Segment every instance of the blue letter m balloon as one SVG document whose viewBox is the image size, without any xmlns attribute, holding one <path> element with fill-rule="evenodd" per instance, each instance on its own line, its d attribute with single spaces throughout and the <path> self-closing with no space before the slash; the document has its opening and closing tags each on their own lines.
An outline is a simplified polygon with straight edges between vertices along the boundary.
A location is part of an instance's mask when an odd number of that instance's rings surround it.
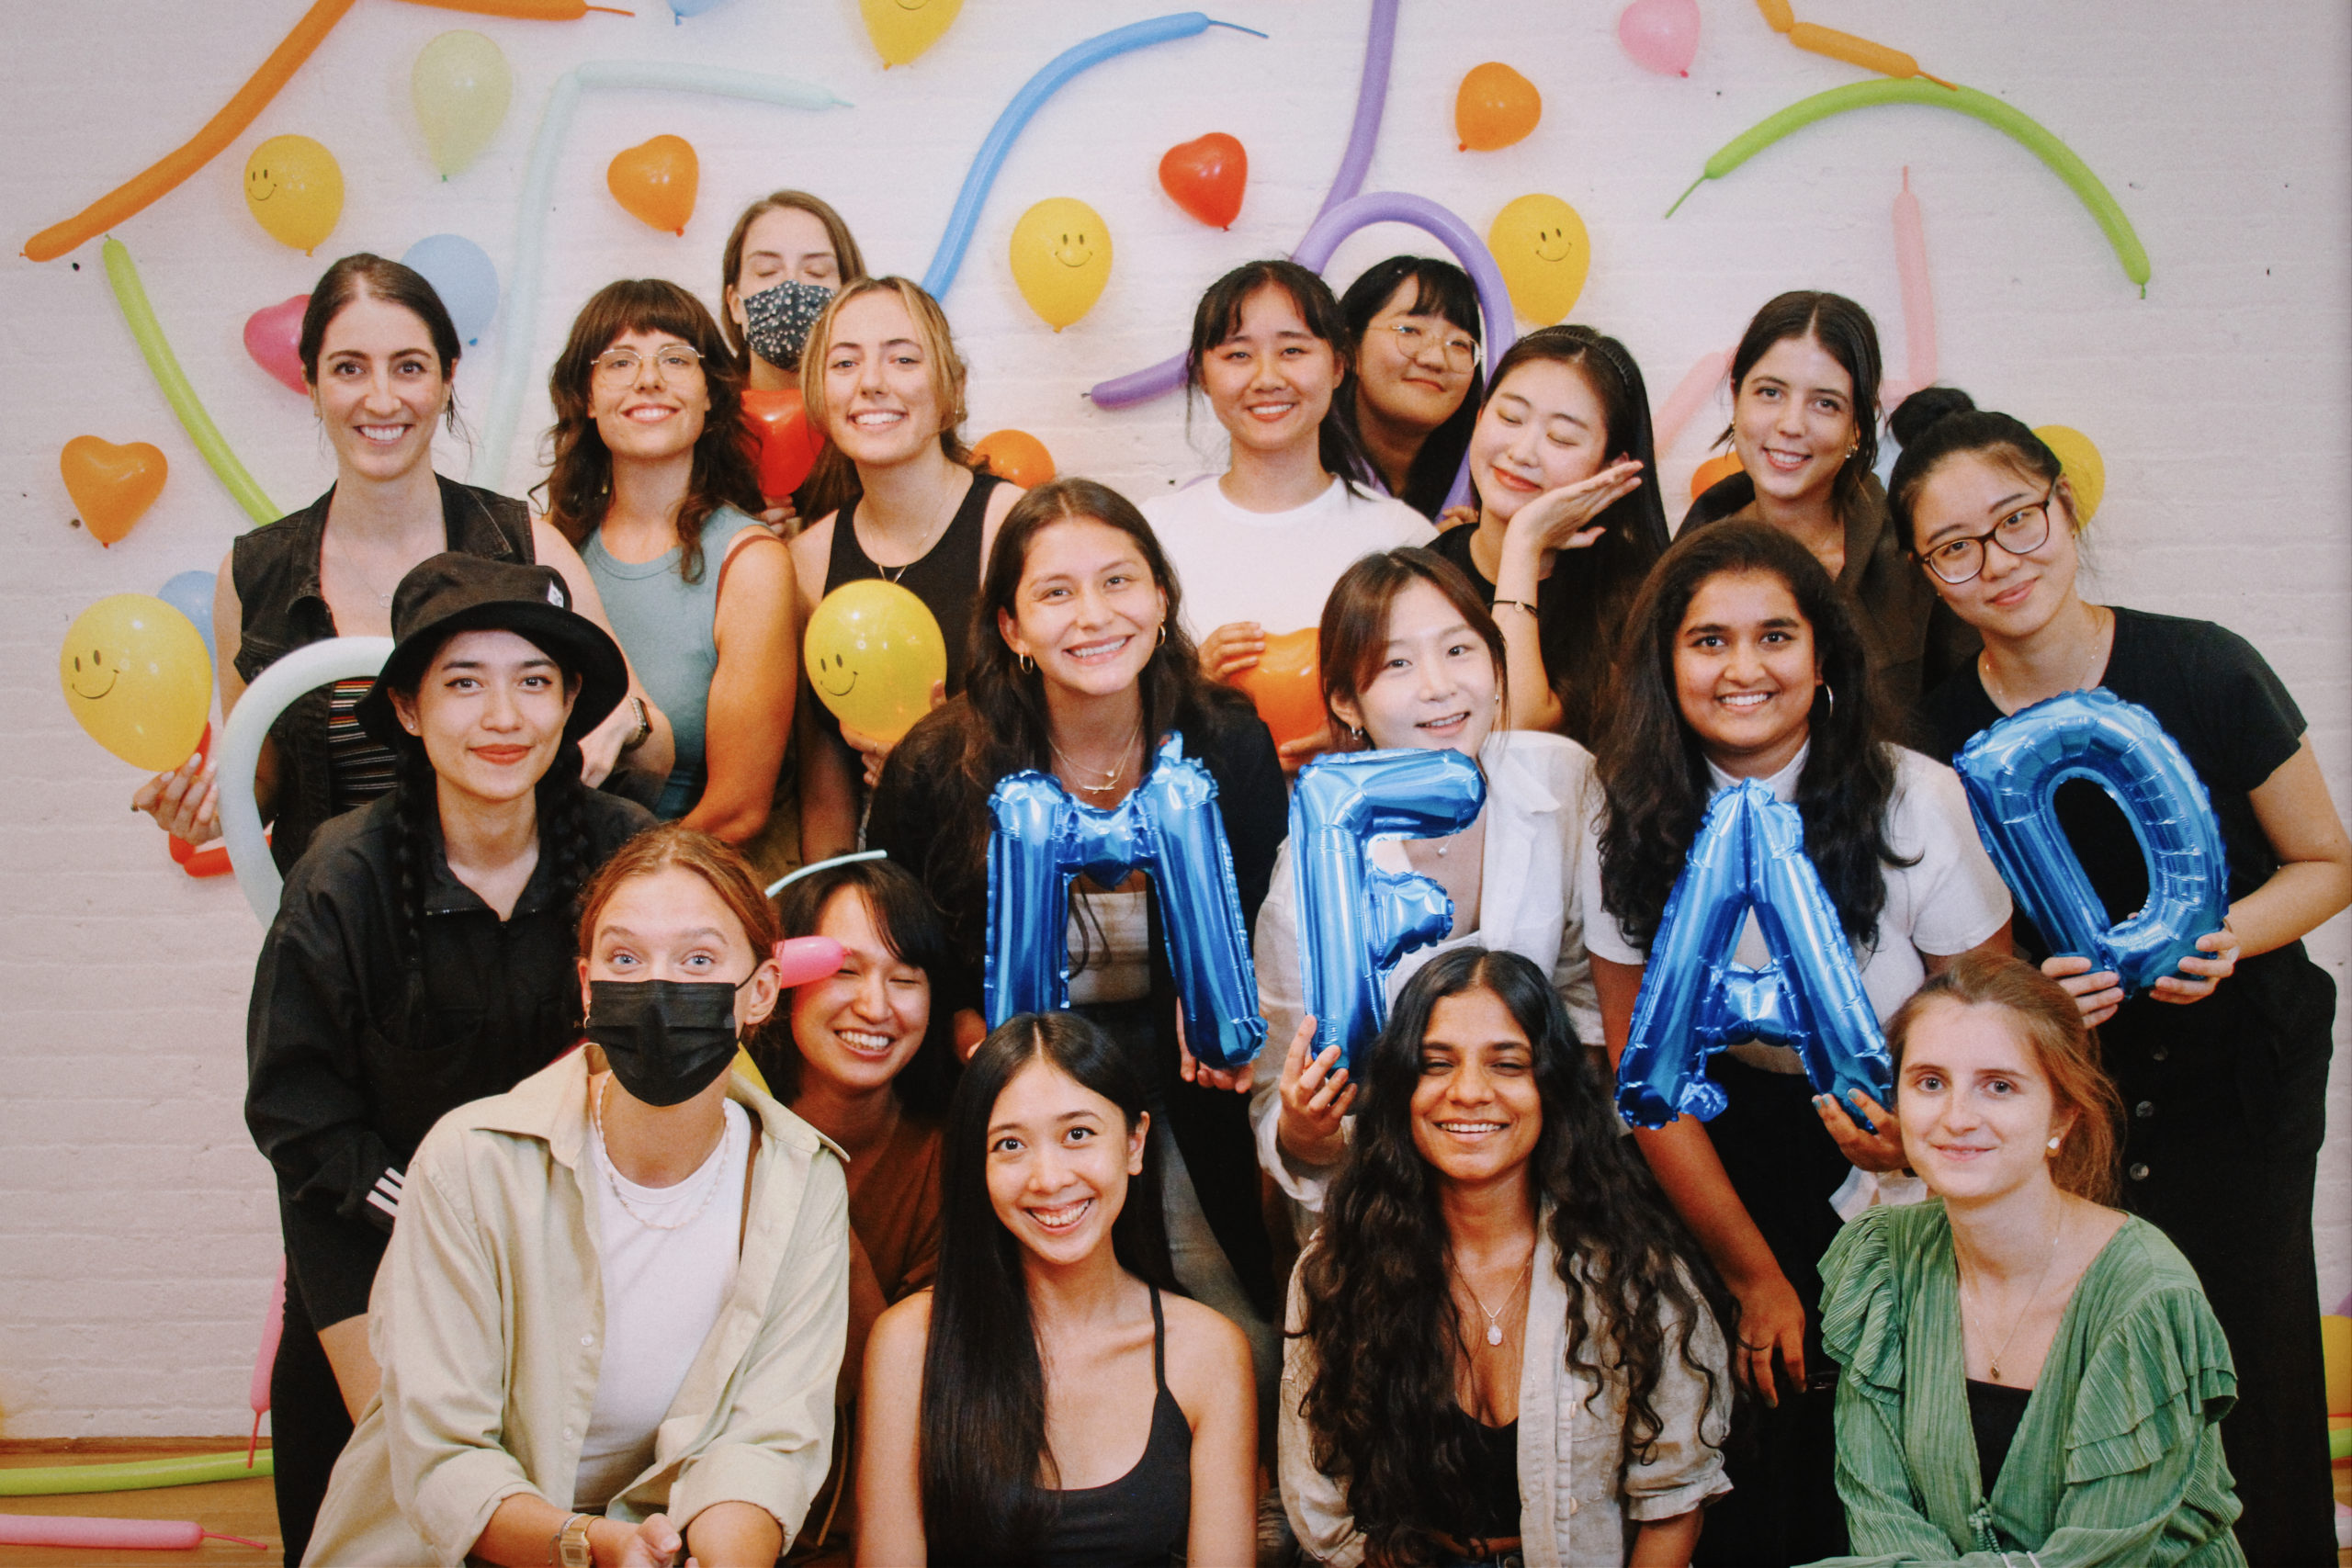
<svg viewBox="0 0 2352 1568">
<path fill-rule="evenodd" d="M 1860 1124 L 1870 1125 L 1853 1096 L 1859 1089 L 1883 1105 L 1890 1103 L 1892 1075 L 1883 1037 L 1834 906 L 1804 851 L 1802 817 L 1751 779 L 1717 793 L 1693 843 L 1652 943 L 1619 1073 L 1618 1106 L 1629 1122 L 1657 1129 L 1686 1113 L 1710 1120 L 1728 1103 L 1723 1090 L 1705 1076 L 1705 1058 L 1735 1042 L 1752 1039 L 1797 1050 L 1815 1090 L 1837 1097 Z M 1731 957 L 1751 910 L 1764 938 L 1770 962 L 1751 968 Z"/>
<path fill-rule="evenodd" d="M 1265 1037 L 1228 845 L 1216 804 L 1216 785 L 1202 762 L 1183 757 L 1182 736 L 1172 736 L 1142 784 L 1114 811 L 1075 804 L 1052 775 L 1029 770 L 1001 779 L 989 800 L 996 825 L 989 851 L 989 915 L 984 995 L 990 1028 L 1019 1013 L 1069 1007 L 1068 903 L 1069 879 L 1081 872 L 1110 888 L 1138 869 L 1151 876 L 1182 1003 L 1188 1049 L 1213 1066 L 1238 1067 L 1254 1059 Z"/>
</svg>

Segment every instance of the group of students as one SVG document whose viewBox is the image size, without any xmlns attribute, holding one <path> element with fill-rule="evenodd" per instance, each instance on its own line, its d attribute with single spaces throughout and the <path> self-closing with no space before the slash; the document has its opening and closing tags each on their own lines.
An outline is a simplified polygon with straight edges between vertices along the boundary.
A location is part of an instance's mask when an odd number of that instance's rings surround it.
<svg viewBox="0 0 2352 1568">
<path fill-rule="evenodd" d="M 1469 280 L 1447 263 L 1396 257 L 1339 296 L 1294 263 L 1254 262 L 1216 281 L 1195 311 L 1186 380 L 1230 437 L 1227 469 L 1143 504 L 1082 477 L 1023 491 L 974 467 L 960 439 L 966 373 L 938 305 L 910 281 L 867 276 L 846 226 L 816 197 L 783 191 L 747 210 L 726 248 L 723 324 L 673 283 L 616 282 L 584 306 L 555 366 L 544 511 L 434 475 L 459 345 L 428 284 L 380 257 L 337 261 L 310 299 L 300 355 L 339 471 L 329 493 L 232 549 L 216 610 L 223 705 L 291 648 L 334 635 L 393 635 L 383 673 L 311 693 L 277 721 L 256 784 L 287 879 L 250 1006 L 248 1123 L 277 1172 L 289 1274 L 272 1406 L 288 1561 L 747 1564 L 854 1534 L 859 1562 L 1231 1562 L 1257 1553 L 1265 1475 L 1306 1554 L 1343 1562 L 2321 1562 L 2335 1551 L 2311 1219 L 2335 994 L 2300 938 L 2352 900 L 2352 849 L 2286 690 L 2235 635 L 2081 598 L 2076 504 L 2054 456 L 2024 424 L 1932 388 L 1895 410 L 1893 478 L 1877 481 L 1879 350 L 1869 316 L 1836 294 L 1783 294 L 1756 315 L 1730 370 L 1738 474 L 1704 493 L 1669 538 L 1640 367 L 1589 327 L 1543 328 L 1487 361 Z M 1747 778 L 1792 804 L 1896 1059 L 1895 1100 L 1861 1122 L 1810 1093 L 1794 1051 L 1751 1041 L 1713 1060 L 1726 1111 L 1626 1136 L 1610 1092 L 1651 943 L 1712 794 Z M 2229 849 L 2229 919 L 2175 976 L 2133 998 L 2017 919 L 1944 759 L 2007 713 L 2092 684 L 2151 708 L 2205 782 Z M 1071 890 L 1069 1011 L 983 1025 L 990 791 L 1023 769 L 1114 807 L 1173 735 L 1211 772 L 1271 1036 L 1238 1072 L 1191 1057 L 1148 877 Z M 1487 783 L 1468 829 L 1374 850 L 1451 895 L 1453 930 L 1392 974 L 1385 1030 L 1346 1066 L 1303 1016 L 1285 777 L 1321 751 L 1460 750 Z M 808 696 L 795 630 L 833 587 L 877 575 L 917 592 L 951 634 L 944 699 L 896 745 L 835 725 Z M 1277 634 L 1315 627 L 1327 728 L 1279 747 L 1236 684 Z M 795 383 L 826 449 L 795 496 L 763 496 L 741 430 L 741 395 Z M 2069 784 L 2061 823 L 2111 912 L 2145 897 L 2137 840 L 2103 794 Z M 217 784 L 197 761 L 142 787 L 136 802 L 191 842 L 217 832 Z M 839 973 L 783 991 L 775 943 L 811 934 L 841 942 Z M 821 863 L 772 904 L 758 889 L 777 858 Z"/>
</svg>

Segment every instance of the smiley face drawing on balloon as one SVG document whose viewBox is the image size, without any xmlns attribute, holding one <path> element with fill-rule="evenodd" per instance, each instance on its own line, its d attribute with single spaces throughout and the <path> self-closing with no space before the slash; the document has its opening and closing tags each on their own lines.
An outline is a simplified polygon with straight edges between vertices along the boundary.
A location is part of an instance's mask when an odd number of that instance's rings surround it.
<svg viewBox="0 0 2352 1568">
<path fill-rule="evenodd" d="M 1490 225 L 1487 245 L 1504 278 L 1517 315 L 1542 326 L 1558 322 L 1572 310 L 1588 276 L 1591 256 L 1589 237 L 1580 216 L 1562 198 L 1541 193 L 1521 197 L 1504 207 Z"/>
<path fill-rule="evenodd" d="M 116 594 L 92 604 L 69 627 L 60 656 L 59 676 L 68 707 L 85 732 L 116 755 L 143 770 L 159 773 L 176 767 L 196 750 L 203 736 L 210 700 L 212 665 L 201 634 L 184 614 L 161 599 L 142 594 Z"/>
<path fill-rule="evenodd" d="M 828 659 L 820 657 L 810 667 L 812 685 L 831 705 L 847 699 L 855 689 L 858 671 L 850 665 L 850 652 L 837 650 Z"/>
<path fill-rule="evenodd" d="M 1080 320 L 1102 296 L 1112 265 L 1112 242 L 1101 215 L 1082 201 L 1059 197 L 1039 202 L 1028 209 L 1016 223 L 1011 238 L 1010 263 L 1016 284 L 1032 309 L 1057 331 Z"/>
<path fill-rule="evenodd" d="M 933 614 L 910 590 L 877 578 L 846 582 L 827 594 L 811 615 L 804 637 L 804 661 L 816 696 L 846 727 L 894 745 L 931 707 L 933 688 L 946 678 L 945 644 Z"/>
<path fill-rule="evenodd" d="M 249 157 L 244 175 L 244 194 L 249 211 L 266 232 L 294 249 L 309 253 L 330 234 L 339 219 L 345 197 L 344 183 L 338 164 L 327 148 L 311 137 L 288 134 L 273 137 L 260 144 Z"/>
</svg>

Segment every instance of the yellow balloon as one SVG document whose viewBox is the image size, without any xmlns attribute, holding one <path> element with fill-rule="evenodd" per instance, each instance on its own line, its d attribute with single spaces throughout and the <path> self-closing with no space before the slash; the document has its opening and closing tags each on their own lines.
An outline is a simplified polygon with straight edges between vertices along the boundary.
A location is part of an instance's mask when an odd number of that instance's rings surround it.
<svg viewBox="0 0 2352 1568">
<path fill-rule="evenodd" d="M 412 73 L 412 97 L 432 162 L 445 179 L 469 166 L 494 137 L 508 109 L 512 88 L 512 70 L 495 42 L 480 33 L 462 29 L 439 33 L 419 52 Z"/>
<path fill-rule="evenodd" d="M 910 62 L 935 43 L 959 14 L 963 0 L 860 0 L 862 14 L 871 39 L 888 66 Z"/>
<path fill-rule="evenodd" d="M 2073 427 L 2053 424 L 2035 427 L 2035 433 L 2060 460 L 2064 476 L 2074 494 L 2077 525 L 2088 523 L 2097 512 L 2103 497 L 2105 477 L 2102 455 L 2088 436 Z"/>
<path fill-rule="evenodd" d="M 338 222 L 344 201 L 344 182 L 335 158 L 321 142 L 304 136 L 288 134 L 273 137 L 255 149 L 245 167 L 244 193 L 250 212 L 266 231 L 285 244 L 307 254 L 325 240 Z"/>
<path fill-rule="evenodd" d="M 74 621 L 61 650 L 59 674 L 67 705 L 85 733 L 114 754 L 141 770 L 159 773 L 177 767 L 196 750 L 205 730 L 211 695 L 211 661 L 201 634 L 188 617 L 164 601 L 149 595 L 124 593 L 99 600 Z"/>
<path fill-rule="evenodd" d="M 825 596 L 811 616 L 804 638 L 804 661 L 819 700 L 844 725 L 895 744 L 930 709 L 932 686 L 946 677 L 945 642 L 932 611 L 910 591 L 886 580 L 867 579 L 847 582 Z"/>
<path fill-rule="evenodd" d="M 1588 277 L 1591 257 L 1589 236 L 1579 214 L 1563 199 L 1545 194 L 1532 194 L 1516 198 L 1502 209 L 1489 228 L 1488 247 L 1505 281 L 1517 315 L 1543 326 L 1556 323 L 1571 311 Z"/>
<path fill-rule="evenodd" d="M 1042 200 L 1024 212 L 1012 231 L 1010 265 L 1021 292 L 1033 310 L 1057 331 L 1078 321 L 1096 303 L 1106 283 L 1113 258 L 1112 240 L 1101 216 L 1084 202 L 1066 197 Z"/>
</svg>

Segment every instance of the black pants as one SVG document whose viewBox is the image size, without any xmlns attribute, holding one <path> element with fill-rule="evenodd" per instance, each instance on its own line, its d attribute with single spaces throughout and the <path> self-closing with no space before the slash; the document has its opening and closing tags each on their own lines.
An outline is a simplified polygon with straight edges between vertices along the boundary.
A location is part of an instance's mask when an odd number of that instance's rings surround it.
<svg viewBox="0 0 2352 1568">
<path fill-rule="evenodd" d="M 286 1299 L 282 1335 L 272 1370 L 270 1389 L 275 1494 L 287 1564 L 298 1564 L 306 1551 L 334 1465 L 355 1427 L 317 1333 L 290 1282 Z"/>
</svg>

